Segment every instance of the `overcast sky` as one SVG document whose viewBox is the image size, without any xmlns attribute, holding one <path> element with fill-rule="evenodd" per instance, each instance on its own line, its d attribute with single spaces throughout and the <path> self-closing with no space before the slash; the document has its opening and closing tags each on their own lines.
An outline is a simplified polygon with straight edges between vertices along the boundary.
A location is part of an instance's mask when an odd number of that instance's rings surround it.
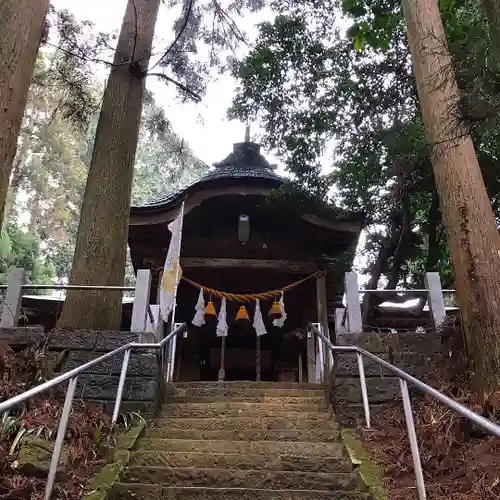
<svg viewBox="0 0 500 500">
<path fill-rule="evenodd" d="M 164 83 L 149 79 L 146 86 L 155 93 L 157 102 L 163 107 L 176 132 L 188 142 L 199 158 L 209 164 L 223 159 L 232 149 L 233 143 L 242 141 L 244 137 L 244 124 L 229 121 L 226 117 L 227 110 L 230 105 L 236 86 L 235 80 L 229 75 L 219 76 L 210 83 L 202 103 L 192 103 L 182 104 L 176 100 L 174 89 L 166 87 Z M 69 9 L 78 20 L 90 20 L 95 24 L 97 30 L 109 32 L 120 28 L 126 6 L 127 0 L 52 0 L 52 4 L 58 9 Z M 239 28 L 246 32 L 251 42 L 255 40 L 257 33 L 257 24 L 262 21 L 272 19 L 273 15 L 269 8 L 258 13 L 246 16 L 244 21 L 238 18 L 237 23 Z M 171 41 L 173 19 L 172 14 L 162 1 L 155 33 L 164 41 Z M 278 173 L 284 173 L 276 158 L 265 152 L 267 158 L 273 163 L 278 163 Z M 252 124 L 252 135 L 262 133 L 257 124 Z M 243 58 L 248 48 L 243 46 L 239 49 L 238 56 Z M 108 71 L 104 69 L 99 69 L 99 74 L 104 81 Z M 366 283 L 367 276 L 361 276 L 360 282 Z M 360 265 L 363 260 L 358 257 L 355 264 Z M 360 244 L 363 245 L 365 233 L 362 233 Z M 332 154 L 331 149 L 325 156 Z"/>
<path fill-rule="evenodd" d="M 174 90 L 153 79 L 148 79 L 147 84 L 148 88 L 153 91 L 159 104 L 163 106 L 174 130 L 189 143 L 199 158 L 209 164 L 222 159 L 232 150 L 232 144 L 243 140 L 245 127 L 242 123 L 227 120 L 226 113 L 230 105 L 235 88 L 235 81 L 230 75 L 224 75 L 211 82 L 202 103 L 195 105 L 194 103 L 182 104 L 176 101 Z M 99 31 L 108 31 L 119 30 L 125 10 L 127 0 L 52 0 L 52 4 L 58 9 L 69 9 L 79 21 L 86 19 L 94 22 Z M 257 32 L 256 23 L 273 17 L 269 9 L 256 14 L 246 16 L 244 21 L 238 19 L 238 26 L 248 34 L 251 40 L 255 39 Z M 173 38 L 167 35 L 172 32 L 173 19 L 171 13 L 162 1 L 156 31 L 167 42 Z M 241 47 L 238 56 L 244 56 L 247 47 Z M 252 127 L 252 134 L 260 131 L 255 123 Z M 276 162 L 274 158 L 268 155 L 269 161 Z"/>
</svg>

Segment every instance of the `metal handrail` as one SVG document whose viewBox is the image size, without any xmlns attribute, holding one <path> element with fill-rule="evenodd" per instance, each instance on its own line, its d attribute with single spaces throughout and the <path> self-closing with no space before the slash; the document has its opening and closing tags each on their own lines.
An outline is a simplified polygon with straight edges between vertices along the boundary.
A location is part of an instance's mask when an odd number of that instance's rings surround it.
<svg viewBox="0 0 500 500">
<path fill-rule="evenodd" d="M 360 288 L 358 293 L 413 293 L 411 292 L 418 293 L 427 293 L 430 291 L 427 289 L 368 289 Z M 441 289 L 442 292 L 449 293 L 456 293 L 456 289 Z"/>
<path fill-rule="evenodd" d="M 77 382 L 78 376 L 93 367 L 123 352 L 124 353 L 111 424 L 117 423 L 124 388 L 131 351 L 135 349 L 161 349 L 162 354 L 171 341 L 175 339 L 178 334 L 187 330 L 187 323 L 183 323 L 174 330 L 158 343 L 129 343 L 86 363 L 5 401 L 0 403 L 0 415 L 16 407 L 30 399 L 64 383 L 69 381 L 62 413 L 60 418 L 59 425 L 46 484 L 44 496 L 44 500 L 50 500 L 53 488 L 58 464 L 64 440 Z M 172 376 L 173 370 L 169 369 L 166 377 Z"/>
<path fill-rule="evenodd" d="M 134 291 L 136 287 L 130 286 L 96 285 L 86 285 L 64 284 L 24 284 L 20 286 L 23 289 L 59 290 L 100 290 L 123 291 Z M 429 289 L 373 289 L 359 288 L 359 293 L 424 293 L 428 293 Z M 456 289 L 443 289 L 440 291 L 447 293 L 456 293 Z M 7 284 L 0 284 L 0 290 L 9 288 Z"/>
<path fill-rule="evenodd" d="M 426 491 L 412 410 L 408 388 L 408 384 L 412 385 L 423 393 L 432 397 L 456 413 L 462 416 L 496 437 L 500 437 L 500 426 L 485 418 L 461 404 L 388 362 L 363 349 L 356 346 L 335 346 L 314 324 L 310 324 L 309 329 L 327 346 L 331 353 L 356 353 L 357 357 L 366 427 L 371 428 L 368 394 L 364 369 L 363 356 L 370 359 L 394 374 L 399 380 L 408 434 L 414 467 L 419 500 L 427 500 Z"/>
<path fill-rule="evenodd" d="M 62 284 L 22 284 L 20 288 L 25 289 L 53 290 L 93 290 L 98 291 L 102 290 L 111 291 L 134 291 L 136 287 L 121 285 L 116 286 L 110 285 L 84 285 Z M 0 289 L 7 289 L 9 285 L 4 284 L 0 285 Z"/>
</svg>

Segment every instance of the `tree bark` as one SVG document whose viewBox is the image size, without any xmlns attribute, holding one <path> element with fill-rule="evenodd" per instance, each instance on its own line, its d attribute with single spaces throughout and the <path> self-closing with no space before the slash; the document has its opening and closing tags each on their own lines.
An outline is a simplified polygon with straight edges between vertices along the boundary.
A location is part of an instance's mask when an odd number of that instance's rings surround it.
<svg viewBox="0 0 500 500">
<path fill-rule="evenodd" d="M 475 388 L 482 391 L 498 389 L 500 376 L 500 237 L 485 187 L 472 140 L 458 119 L 459 92 L 439 10 L 437 0 L 403 0 L 403 7 L 407 23 L 407 31 L 422 113 L 430 148 L 440 207 L 449 245 L 456 282 L 457 295 L 460 303 L 463 327 L 469 354 Z"/>
<path fill-rule="evenodd" d="M 147 68 L 151 52 L 154 31 L 160 0 L 128 0 L 114 61 L 104 95 L 84 197 L 70 281 L 73 284 L 112 285 L 117 286 L 124 284 L 131 193 L 136 149 L 137 144 Z M 58 325 L 65 328 L 115 329 L 120 328 L 122 292 L 69 291 L 64 306 Z"/>
<path fill-rule="evenodd" d="M 1 22 L 0 37 L 0 228 L 3 224 L 11 170 L 17 147 L 17 141 L 28 96 L 28 92 L 43 31 L 45 18 L 50 4 L 49 0 L 0 0 L 0 18 Z"/>
</svg>

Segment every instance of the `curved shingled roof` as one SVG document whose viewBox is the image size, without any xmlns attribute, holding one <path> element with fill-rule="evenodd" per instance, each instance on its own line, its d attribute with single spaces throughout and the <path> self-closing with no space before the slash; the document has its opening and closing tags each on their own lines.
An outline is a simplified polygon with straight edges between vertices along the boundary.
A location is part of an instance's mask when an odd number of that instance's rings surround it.
<svg viewBox="0 0 500 500">
<path fill-rule="evenodd" d="M 274 172 L 275 166 L 271 165 L 262 155 L 260 151 L 260 145 L 252 142 L 243 142 L 234 144 L 233 152 L 228 155 L 225 159 L 213 165 L 215 168 L 207 173 L 197 181 L 186 187 L 163 198 L 142 206 L 132 207 L 132 212 L 141 212 L 163 208 L 165 208 L 170 205 L 174 205 L 184 199 L 186 196 L 212 182 L 225 183 L 232 183 L 236 180 L 239 184 L 243 179 L 249 183 L 257 183 L 271 187 L 279 187 L 285 180 Z"/>
</svg>

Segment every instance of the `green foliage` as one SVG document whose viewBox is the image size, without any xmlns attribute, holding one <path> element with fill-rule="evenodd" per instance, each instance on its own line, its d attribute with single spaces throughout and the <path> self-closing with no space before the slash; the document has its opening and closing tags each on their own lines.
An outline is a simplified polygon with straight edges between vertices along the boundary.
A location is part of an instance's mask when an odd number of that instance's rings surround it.
<svg viewBox="0 0 500 500">
<path fill-rule="evenodd" d="M 132 203 L 136 205 L 146 204 L 162 198 L 199 177 L 208 170 L 208 166 L 196 157 L 187 143 L 174 132 L 164 114 L 164 110 L 157 105 L 151 93 L 147 93 L 143 108 L 142 123 L 136 156 L 134 179 L 132 194 Z"/>
<path fill-rule="evenodd" d="M 0 284 L 6 284 L 10 266 L 22 267 L 26 269 L 28 283 L 50 283 L 54 277 L 55 272 L 53 267 L 46 259 L 41 248 L 41 243 L 40 239 L 37 235 L 30 232 L 26 232 L 12 224 L 8 224 L 7 231 L 3 232 L 0 238 Z"/>
<path fill-rule="evenodd" d="M 346 0 L 332 8 L 331 2 L 308 0 L 301 3 L 301 9 L 289 7 L 293 0 L 275 0 L 274 5 L 277 14 L 274 21 L 261 24 L 259 36 L 249 55 L 234 70 L 239 84 L 230 114 L 234 118 L 259 120 L 267 132 L 261 141 L 275 151 L 299 185 L 312 194 L 326 199 L 344 209 L 366 213 L 367 242 L 361 250 L 375 287 L 382 275 L 390 286 L 413 284 L 421 286 L 424 270 L 439 270 L 445 278 L 445 284 L 453 283 L 425 133 L 421 120 L 400 2 L 395 0 Z M 485 179 L 494 209 L 499 213 L 500 173 L 497 159 L 500 154 L 498 118 L 500 86 L 486 17 L 475 0 L 441 1 L 443 17 L 456 64 L 455 69 L 463 95 L 462 118 L 471 128 Z M 345 37 L 335 26 L 340 12 L 351 22 Z"/>
<path fill-rule="evenodd" d="M 69 103 L 73 98 L 61 81 L 56 85 L 54 80 L 66 58 L 64 53 L 56 52 L 49 55 L 40 54 L 30 93 L 11 182 L 9 202 L 9 224 L 0 241 L 0 281 L 5 284 L 9 266 L 18 265 L 26 268 L 29 281 L 35 283 L 46 283 L 67 278 L 72 262 L 81 202 L 83 196 L 97 120 L 97 109 L 93 110 L 88 129 L 84 129 L 83 108 L 75 115 L 69 115 L 62 102 L 75 109 L 75 103 Z M 132 202 L 139 204 L 151 202 L 166 195 L 204 172 L 208 167 L 197 159 L 189 147 L 171 128 L 162 108 L 157 105 L 152 94 L 147 92 L 137 153 Z M 86 95 L 100 99 L 101 90 L 95 81 L 84 81 Z M 130 285 L 134 283 L 134 272 L 128 260 L 126 281 Z M 70 78 L 78 79 L 82 68 L 76 67 Z"/>
<path fill-rule="evenodd" d="M 394 38 L 399 36 L 404 27 L 400 2 L 396 0 L 342 0 L 342 12 L 354 20 L 347 32 L 348 37 L 353 41 L 355 48 L 359 53 L 366 45 L 375 50 L 385 51 L 389 49 Z"/>
</svg>

